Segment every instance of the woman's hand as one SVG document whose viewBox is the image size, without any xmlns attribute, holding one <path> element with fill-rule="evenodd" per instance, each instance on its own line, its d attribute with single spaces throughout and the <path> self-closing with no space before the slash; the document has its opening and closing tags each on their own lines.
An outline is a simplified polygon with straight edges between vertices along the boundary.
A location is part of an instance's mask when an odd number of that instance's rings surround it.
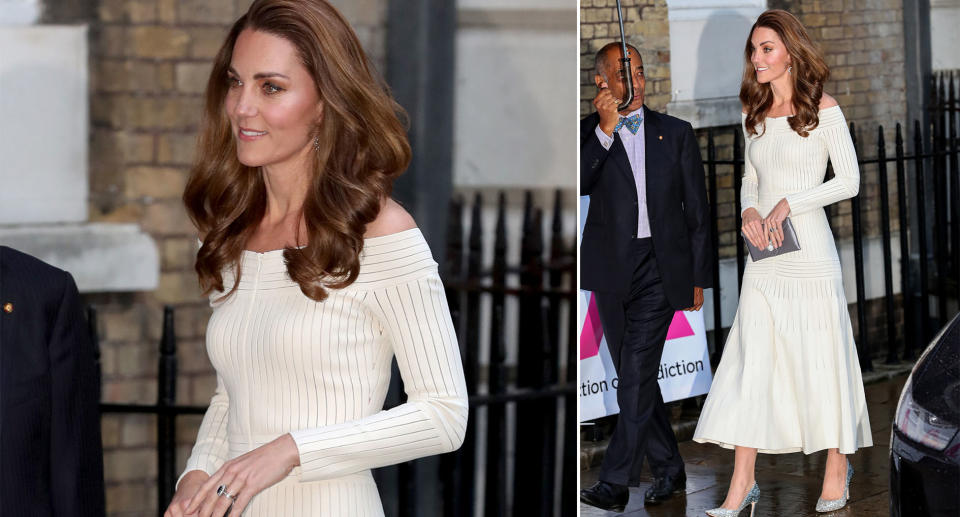
<svg viewBox="0 0 960 517">
<path fill-rule="evenodd" d="M 783 244 L 784 236 L 782 228 L 782 224 L 790 212 L 790 208 L 786 198 L 780 200 L 777 204 L 769 213 L 763 222 L 763 232 L 770 235 L 774 248 L 778 248 Z"/>
<path fill-rule="evenodd" d="M 764 232 L 763 221 L 758 212 L 755 208 L 752 207 L 745 210 L 742 215 L 742 232 L 747 240 L 756 247 L 762 249 L 767 247 L 767 239 Z"/>
<path fill-rule="evenodd" d="M 174 495 L 167 509 L 164 514 L 164 517 L 187 517 L 197 515 L 194 513 L 186 513 L 186 509 L 190 500 L 198 491 L 204 482 L 208 480 L 210 476 L 201 470 L 193 470 L 184 475 L 180 482 Z"/>
<path fill-rule="evenodd" d="M 198 517 L 218 517 L 222 516 L 239 517 L 251 499 L 260 492 L 282 480 L 295 466 L 299 465 L 299 451 L 291 435 L 285 434 L 276 439 L 243 455 L 228 461 L 203 484 L 188 504 L 185 514 L 190 515 L 195 512 Z M 235 500 L 226 495 L 218 495 L 218 490 L 221 486 L 225 487 L 225 492 L 235 497 Z"/>
</svg>

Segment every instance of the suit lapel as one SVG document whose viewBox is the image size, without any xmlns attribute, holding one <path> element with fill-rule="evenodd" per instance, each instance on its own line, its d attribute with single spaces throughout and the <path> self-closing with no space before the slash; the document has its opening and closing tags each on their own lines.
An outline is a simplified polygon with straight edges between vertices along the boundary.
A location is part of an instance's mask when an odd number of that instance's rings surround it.
<svg viewBox="0 0 960 517">
<path fill-rule="evenodd" d="M 658 173 L 664 170 L 663 163 L 663 144 L 659 116 L 657 112 L 651 110 L 644 105 L 644 137 L 645 180 L 648 196 L 647 203 L 650 203 L 650 192 L 659 192 L 655 187 L 660 185 L 662 178 L 658 177 Z M 631 182 L 635 182 L 634 175 L 626 151 L 618 132 L 614 132 L 614 140 L 611 149 L 616 164 Z"/>
<path fill-rule="evenodd" d="M 631 184 L 635 183 L 633 171 L 628 158 L 627 153 L 620 136 L 618 132 L 614 132 L 614 142 L 611 147 L 615 163 Z"/>
<path fill-rule="evenodd" d="M 663 165 L 663 143 L 659 117 L 658 113 L 644 106 L 644 128 L 645 136 L 644 140 L 645 146 L 644 152 L 645 166 L 645 182 L 646 186 L 648 211 L 651 204 L 656 203 L 659 198 L 660 189 L 658 188 L 662 183 L 662 173 L 665 169 Z"/>
</svg>

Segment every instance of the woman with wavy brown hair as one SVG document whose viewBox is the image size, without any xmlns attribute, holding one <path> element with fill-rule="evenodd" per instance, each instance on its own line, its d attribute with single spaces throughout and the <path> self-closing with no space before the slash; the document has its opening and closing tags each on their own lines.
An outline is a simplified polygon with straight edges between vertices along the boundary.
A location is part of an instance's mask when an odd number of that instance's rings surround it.
<svg viewBox="0 0 960 517">
<path fill-rule="evenodd" d="M 214 309 L 206 333 L 208 355 L 217 373 L 217 386 L 166 516 L 378 516 L 384 513 L 370 469 L 456 449 L 461 445 L 467 424 L 467 395 L 457 343 L 435 261 L 414 220 L 390 196 L 392 182 L 411 160 L 401 110 L 379 81 L 351 27 L 325 0 L 257 0 L 233 26 L 214 62 L 208 84 L 197 158 L 182 198 L 202 240 L 195 268 Z M 394 355 L 404 381 L 408 402 L 387 411 L 382 410 Z"/>
<path fill-rule="evenodd" d="M 738 309 L 693 439 L 735 449 L 735 466 L 727 496 L 721 507 L 705 512 L 712 516 L 734 516 L 749 505 L 753 511 L 760 494 L 754 475 L 755 455 L 828 450 L 821 493 L 816 505 L 817 512 L 834 511 L 846 505 L 853 470 L 845 456 L 872 444 L 859 363 L 845 298 L 839 257 L 823 207 L 858 194 L 859 174 L 855 151 L 841 108 L 822 88 L 830 72 L 802 24 L 787 11 L 771 10 L 763 13 L 752 27 L 744 50 L 745 67 L 740 94 L 745 142 L 745 171 L 741 188 L 743 235 L 755 247 L 772 251 L 784 244 L 784 221 L 789 217 L 801 249 L 758 260 L 747 259 Z M 833 164 L 834 177 L 823 182 L 828 160 Z"/>
</svg>

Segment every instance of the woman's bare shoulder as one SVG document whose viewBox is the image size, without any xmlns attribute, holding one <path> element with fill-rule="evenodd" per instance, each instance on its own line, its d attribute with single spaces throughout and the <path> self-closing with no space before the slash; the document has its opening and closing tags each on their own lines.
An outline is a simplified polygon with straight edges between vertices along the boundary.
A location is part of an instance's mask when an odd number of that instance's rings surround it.
<svg viewBox="0 0 960 517">
<path fill-rule="evenodd" d="M 835 98 L 826 93 L 823 93 L 820 101 L 819 108 L 821 110 L 839 105 Z"/>
<path fill-rule="evenodd" d="M 398 203 L 392 199 L 388 198 L 383 204 L 380 211 L 375 220 L 367 224 L 364 236 L 366 238 L 370 238 L 388 235 L 412 229 L 417 227 L 416 223 L 412 216 Z"/>
</svg>

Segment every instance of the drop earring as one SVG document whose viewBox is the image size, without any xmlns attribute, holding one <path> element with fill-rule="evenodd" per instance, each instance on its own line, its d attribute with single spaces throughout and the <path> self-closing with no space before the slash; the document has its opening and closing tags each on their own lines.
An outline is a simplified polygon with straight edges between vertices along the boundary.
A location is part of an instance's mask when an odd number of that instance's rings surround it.
<svg viewBox="0 0 960 517">
<path fill-rule="evenodd" d="M 788 74 L 792 74 L 792 66 L 788 66 L 788 71 L 787 69 Z"/>
<path fill-rule="evenodd" d="M 319 136 L 315 136 L 314 140 L 313 141 L 313 147 L 315 151 L 319 152 L 320 148 L 320 145 Z"/>
</svg>

